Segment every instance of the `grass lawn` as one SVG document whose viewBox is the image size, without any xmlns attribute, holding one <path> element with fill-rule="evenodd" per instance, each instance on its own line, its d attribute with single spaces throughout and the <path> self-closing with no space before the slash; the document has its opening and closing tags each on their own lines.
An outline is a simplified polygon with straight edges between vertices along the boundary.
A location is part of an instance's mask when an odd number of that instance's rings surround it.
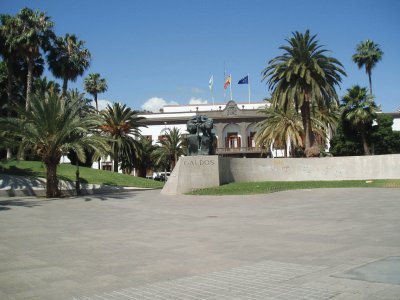
<svg viewBox="0 0 400 300">
<path fill-rule="evenodd" d="M 232 183 L 216 187 L 201 189 L 196 190 L 187 194 L 196 195 L 235 195 L 258 194 L 269 193 L 288 190 L 301 189 L 330 188 L 361 188 L 365 187 L 388 188 L 400 188 L 400 179 L 387 179 L 385 180 L 357 180 L 335 181 L 279 181 L 257 182 L 240 182 Z"/>
<path fill-rule="evenodd" d="M 108 171 L 101 170 L 83 167 L 79 167 L 81 182 L 86 183 L 132 187 L 155 188 L 163 188 L 163 183 L 161 182 L 142 178 L 124 174 L 120 174 Z M 34 161 L 19 161 L 13 160 L 11 161 L 4 161 L 0 162 L 0 173 L 4 173 L 12 175 L 35 177 L 46 177 L 45 172 L 45 167 L 42 162 Z M 75 181 L 76 175 L 76 167 L 69 164 L 61 164 L 58 168 L 58 175 L 59 179 L 69 181 Z"/>
</svg>

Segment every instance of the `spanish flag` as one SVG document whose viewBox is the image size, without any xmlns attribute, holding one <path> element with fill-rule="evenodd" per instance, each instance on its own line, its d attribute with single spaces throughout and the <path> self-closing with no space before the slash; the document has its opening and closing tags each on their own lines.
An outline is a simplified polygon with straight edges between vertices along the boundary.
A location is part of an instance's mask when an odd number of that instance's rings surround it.
<svg viewBox="0 0 400 300">
<path fill-rule="evenodd" d="M 227 88 L 231 83 L 231 75 L 229 75 L 226 79 L 224 85 L 224 89 L 228 89 Z"/>
</svg>

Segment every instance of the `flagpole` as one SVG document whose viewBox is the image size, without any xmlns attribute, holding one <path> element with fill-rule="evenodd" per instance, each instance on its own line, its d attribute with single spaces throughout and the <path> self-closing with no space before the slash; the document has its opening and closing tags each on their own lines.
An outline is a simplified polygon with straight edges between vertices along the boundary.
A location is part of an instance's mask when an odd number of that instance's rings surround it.
<svg viewBox="0 0 400 300">
<path fill-rule="evenodd" d="M 212 103 L 214 106 L 214 99 L 213 88 L 214 84 L 213 79 L 213 75 L 212 75 L 209 81 L 209 87 L 212 98 Z"/>
<path fill-rule="evenodd" d="M 230 86 L 229 84 L 230 88 L 230 97 L 231 95 L 230 99 L 232 101 L 233 100 L 232 95 L 232 76 L 230 73 Z"/>
<path fill-rule="evenodd" d="M 226 75 L 226 65 L 224 60 L 224 74 L 223 81 L 225 85 Z M 224 102 L 226 102 L 226 90 L 224 86 Z"/>
<path fill-rule="evenodd" d="M 249 100 L 251 99 L 250 96 L 250 81 L 249 72 L 248 74 L 248 91 L 249 103 L 249 105 L 251 101 Z"/>
</svg>

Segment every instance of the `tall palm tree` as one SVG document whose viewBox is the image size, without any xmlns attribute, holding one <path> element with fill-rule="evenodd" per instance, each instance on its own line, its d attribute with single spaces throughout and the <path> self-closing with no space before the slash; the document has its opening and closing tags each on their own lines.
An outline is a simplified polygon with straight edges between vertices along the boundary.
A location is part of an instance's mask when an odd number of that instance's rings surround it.
<svg viewBox="0 0 400 300">
<path fill-rule="evenodd" d="M 26 98 L 26 104 L 25 108 L 28 112 L 30 105 L 30 99 L 32 90 L 33 72 L 34 60 L 41 56 L 40 50 L 47 51 L 50 45 L 50 40 L 54 37 L 53 26 L 54 25 L 50 18 L 46 13 L 33 10 L 25 7 L 17 14 L 13 23 L 15 31 L 15 37 L 13 40 L 13 45 L 25 60 L 27 64 L 27 75 Z"/>
<path fill-rule="evenodd" d="M 288 46 L 281 46 L 280 49 L 284 51 L 283 55 L 276 57 L 269 61 L 268 65 L 262 72 L 263 80 L 266 80 L 270 90 L 272 90 L 272 105 L 287 110 L 293 102 L 296 109 L 300 108 L 305 136 L 305 148 L 306 152 L 314 145 L 314 136 L 312 131 L 311 116 L 311 108 L 315 103 L 319 108 L 337 105 L 338 97 L 334 87 L 341 82 L 341 75 L 346 76 L 342 65 L 337 59 L 325 55 L 328 50 L 322 48 L 315 34 L 311 36 L 309 30 L 304 33 L 294 32 L 292 38 L 286 39 Z"/>
<path fill-rule="evenodd" d="M 14 23 L 15 21 L 13 16 L 7 15 L 0 15 L 0 23 L 1 21 L 0 30 L 0 54 L 3 58 L 6 63 L 8 76 L 7 87 L 8 108 L 12 107 L 11 106 L 12 100 L 12 84 L 14 79 L 13 77 L 14 65 L 17 59 L 16 54 L 15 43 L 13 39 L 15 38 L 14 27 Z"/>
<path fill-rule="evenodd" d="M 256 127 L 257 131 L 255 137 L 256 145 L 260 147 L 264 146 L 268 149 L 271 147 L 284 147 L 284 156 L 287 157 L 288 155 L 287 151 L 289 142 L 293 150 L 297 146 L 303 147 L 303 143 L 302 139 L 303 133 L 302 123 L 300 115 L 297 113 L 292 105 L 287 111 L 280 108 L 268 107 L 261 110 L 260 112 L 265 114 L 266 119 L 258 123 Z"/>
<path fill-rule="evenodd" d="M 144 126 L 140 122 L 145 118 L 137 116 L 137 112 L 126 106 L 119 103 L 114 103 L 112 106 L 107 104 L 107 107 L 101 114 L 103 121 L 102 125 L 100 127 L 104 134 L 110 138 L 111 142 L 111 156 L 114 162 L 114 166 L 113 168 L 114 172 L 118 172 L 118 168 L 119 164 L 122 160 L 130 162 L 132 166 L 134 159 L 140 152 L 140 145 L 138 140 L 141 136 L 139 127 Z"/>
<path fill-rule="evenodd" d="M 107 91 L 107 84 L 105 79 L 104 78 L 100 78 L 100 74 L 98 73 L 94 73 L 87 75 L 89 76 L 85 78 L 84 83 L 84 87 L 86 91 L 90 94 L 94 96 L 95 106 L 96 104 L 96 109 L 98 112 L 98 104 L 97 97 L 98 93 L 102 93 L 106 91 Z"/>
<path fill-rule="evenodd" d="M 47 59 L 50 69 L 55 77 L 63 79 L 63 83 L 62 92 L 64 97 L 67 92 L 68 81 L 76 81 L 77 78 L 83 74 L 85 70 L 89 67 L 91 55 L 88 49 L 84 47 L 85 42 L 78 39 L 76 35 L 72 34 L 67 34 L 63 37 L 58 37 L 55 39 L 53 47 L 50 48 Z"/>
<path fill-rule="evenodd" d="M 164 134 L 162 138 L 158 140 L 160 147 L 155 150 L 154 154 L 157 158 L 155 163 L 159 164 L 163 161 L 169 161 L 171 170 L 172 171 L 176 164 L 179 156 L 186 154 L 186 148 L 184 143 L 184 139 L 178 127 L 174 127 L 171 129 L 169 128 L 165 130 Z"/>
<path fill-rule="evenodd" d="M 9 15 L 0 15 L 0 54 L 3 58 L 6 64 L 7 70 L 7 113 L 9 118 L 11 115 L 11 109 L 13 102 L 12 86 L 14 79 L 14 75 L 13 75 L 15 63 L 17 59 L 15 46 L 13 39 L 15 38 L 14 27 L 14 17 Z M 10 159 L 12 155 L 11 148 L 7 146 L 7 159 Z"/>
<path fill-rule="evenodd" d="M 365 155 L 370 155 L 369 147 L 367 141 L 366 134 L 367 130 L 372 124 L 377 115 L 377 113 L 380 109 L 375 103 L 372 95 L 367 93 L 367 88 L 356 85 L 347 90 L 347 94 L 342 99 L 343 116 L 345 120 L 349 121 L 351 125 L 355 130 L 359 132 L 363 146 Z"/>
<path fill-rule="evenodd" d="M 358 44 L 356 49 L 356 53 L 352 56 L 353 62 L 357 64 L 359 69 L 364 67 L 369 79 L 370 93 L 372 96 L 372 70 L 381 59 L 384 53 L 379 47 L 379 45 L 370 40 L 363 41 Z"/>
<path fill-rule="evenodd" d="M 95 129 L 100 125 L 100 118 L 96 115 L 88 115 L 83 118 L 80 115 L 80 107 L 74 99 L 67 101 L 62 97 L 55 93 L 47 93 L 46 95 L 38 94 L 33 94 L 30 111 L 26 111 L 23 109 L 19 110 L 22 118 L 4 118 L 0 120 L 0 128 L 8 134 L 21 141 L 20 150 L 32 149 L 39 156 L 40 156 L 46 167 L 46 197 L 57 197 L 61 195 L 58 187 L 57 168 L 63 153 L 73 150 L 77 153 L 79 160 L 85 161 L 85 148 L 93 150 L 98 156 L 108 151 L 107 139 L 97 134 Z"/>
</svg>

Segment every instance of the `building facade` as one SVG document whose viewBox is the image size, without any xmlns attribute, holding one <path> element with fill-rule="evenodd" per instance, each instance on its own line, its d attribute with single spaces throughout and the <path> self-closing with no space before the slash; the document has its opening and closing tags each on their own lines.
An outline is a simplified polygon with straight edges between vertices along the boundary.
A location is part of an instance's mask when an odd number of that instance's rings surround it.
<svg viewBox="0 0 400 300">
<path fill-rule="evenodd" d="M 247 157 L 251 158 L 262 157 L 284 157 L 284 149 L 263 149 L 256 147 L 254 138 L 256 131 L 256 124 L 265 119 L 265 115 L 259 111 L 267 106 L 268 102 L 244 103 L 238 103 L 231 100 L 224 104 L 203 104 L 181 105 L 168 105 L 163 107 L 158 114 L 149 112 L 141 113 L 138 115 L 145 118 L 143 122 L 145 126 L 140 128 L 142 135 L 155 143 L 163 137 L 167 129 L 178 128 L 183 135 L 188 134 L 187 129 L 187 122 L 193 117 L 197 115 L 205 115 L 214 120 L 212 132 L 216 135 L 216 154 L 221 156 L 236 157 Z M 400 112 L 394 113 L 386 113 L 394 118 L 393 130 L 400 131 Z M 109 157 L 101 161 L 100 165 L 101 169 L 112 170 L 112 162 Z M 98 162 L 94 162 L 92 168 L 99 168 Z M 329 148 L 329 139 L 327 142 L 327 151 Z M 290 151 L 290 143 L 287 150 Z"/>
<path fill-rule="evenodd" d="M 142 135 L 155 142 L 164 134 L 165 130 L 175 127 L 179 129 L 183 135 L 188 134 L 186 126 L 187 122 L 194 116 L 199 115 L 205 115 L 209 118 L 213 118 L 214 124 L 212 132 L 215 134 L 217 142 L 216 154 L 224 156 L 241 157 L 260 157 L 262 150 L 255 145 L 254 137 L 256 130 L 256 123 L 264 119 L 266 117 L 258 111 L 266 106 L 266 102 L 258 103 L 237 103 L 234 101 L 229 101 L 225 104 L 203 105 L 174 105 L 164 106 L 163 111 L 159 113 L 147 113 L 139 115 L 145 118 L 144 124 L 148 127 L 141 128 Z M 280 151 L 275 154 L 281 155 Z"/>
</svg>

